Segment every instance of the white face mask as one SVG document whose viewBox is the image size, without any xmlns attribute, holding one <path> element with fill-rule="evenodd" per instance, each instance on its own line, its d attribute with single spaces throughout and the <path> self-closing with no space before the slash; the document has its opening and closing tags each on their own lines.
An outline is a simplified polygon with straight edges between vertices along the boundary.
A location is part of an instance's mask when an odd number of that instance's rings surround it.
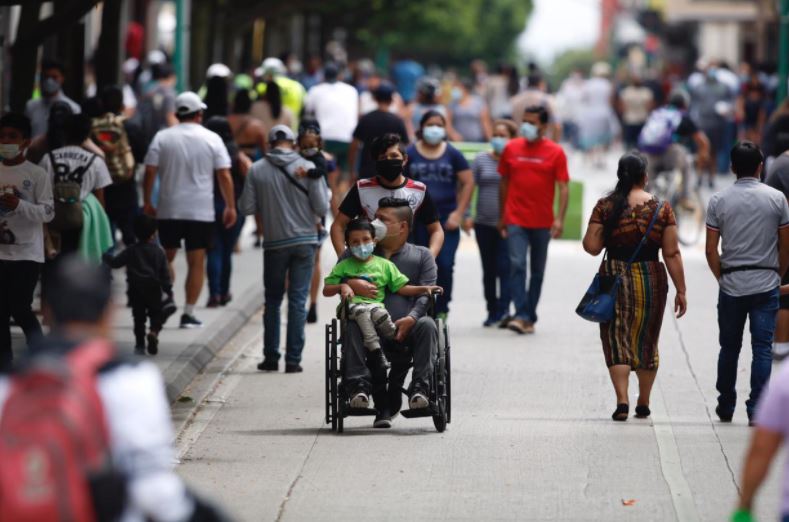
<svg viewBox="0 0 789 522">
<path fill-rule="evenodd" d="M 19 156 L 20 152 L 20 146 L 17 144 L 0 144 L 0 158 L 7 160 L 14 159 Z"/>
<path fill-rule="evenodd" d="M 379 219 L 374 219 L 371 223 L 375 231 L 374 239 L 377 241 L 381 241 L 383 239 L 387 237 L 388 231 L 388 226 Z"/>
</svg>

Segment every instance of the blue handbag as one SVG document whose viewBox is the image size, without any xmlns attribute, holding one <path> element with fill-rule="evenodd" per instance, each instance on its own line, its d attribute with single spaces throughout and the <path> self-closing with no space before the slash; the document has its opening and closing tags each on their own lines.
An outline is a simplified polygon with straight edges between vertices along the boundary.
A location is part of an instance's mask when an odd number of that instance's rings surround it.
<svg viewBox="0 0 789 522">
<path fill-rule="evenodd" d="M 607 323 L 614 320 L 616 299 L 621 281 L 621 275 L 610 275 L 597 273 L 594 277 L 592 282 L 576 309 L 576 313 L 582 318 L 592 322 L 601 323 Z M 659 201 L 658 206 L 643 237 L 628 261 L 628 270 L 646 243 L 659 215 L 663 203 Z M 605 262 L 608 254 L 607 249 L 602 262 Z"/>
</svg>

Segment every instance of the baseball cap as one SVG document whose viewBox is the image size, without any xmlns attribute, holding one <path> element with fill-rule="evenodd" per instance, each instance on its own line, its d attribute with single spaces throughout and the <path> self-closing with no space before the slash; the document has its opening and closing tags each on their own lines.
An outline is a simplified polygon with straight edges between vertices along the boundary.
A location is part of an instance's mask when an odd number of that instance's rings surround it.
<svg viewBox="0 0 789 522">
<path fill-rule="evenodd" d="M 176 114 L 181 116 L 195 113 L 206 110 L 207 107 L 196 93 L 189 91 L 181 93 L 177 96 L 175 102 L 176 110 Z"/>
<path fill-rule="evenodd" d="M 270 131 L 268 137 L 269 143 L 273 143 L 279 141 L 288 141 L 295 142 L 295 136 L 291 128 L 285 125 L 280 124 L 273 127 Z"/>
<path fill-rule="evenodd" d="M 224 64 L 220 63 L 213 63 L 207 70 L 206 74 L 206 78 L 211 78 L 215 77 L 226 78 L 230 77 L 232 73 L 228 66 Z"/>
</svg>

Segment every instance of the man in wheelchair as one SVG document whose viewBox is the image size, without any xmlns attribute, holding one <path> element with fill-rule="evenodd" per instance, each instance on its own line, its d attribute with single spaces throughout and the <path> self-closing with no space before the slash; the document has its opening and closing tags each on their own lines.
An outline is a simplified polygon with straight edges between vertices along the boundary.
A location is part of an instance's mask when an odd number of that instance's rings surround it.
<svg viewBox="0 0 789 522">
<path fill-rule="evenodd" d="M 374 364 L 368 364 L 367 358 L 370 353 L 364 346 L 360 329 L 353 321 L 348 321 L 344 341 L 344 386 L 349 398 L 372 395 L 377 412 L 374 424 L 375 428 L 390 428 L 392 419 L 400 412 L 402 401 L 401 391 L 409 369 L 413 362 L 412 378 L 408 391 L 410 409 L 418 409 L 428 407 L 429 385 L 437 352 L 438 338 L 438 328 L 434 319 L 428 315 L 430 303 L 429 296 L 409 297 L 396 294 L 388 294 L 383 303 L 397 328 L 397 335 L 393 340 L 381 339 L 381 345 L 391 365 L 387 382 L 386 369 Z M 407 242 L 413 223 L 413 212 L 405 199 L 385 198 L 380 200 L 376 216 L 387 228 L 386 236 L 378 242 L 375 254 L 390 260 L 413 285 L 432 286 L 436 283 L 437 269 L 434 258 L 428 249 Z M 373 298 L 377 290 L 374 284 L 362 279 L 354 279 L 346 281 L 356 295 Z"/>
</svg>

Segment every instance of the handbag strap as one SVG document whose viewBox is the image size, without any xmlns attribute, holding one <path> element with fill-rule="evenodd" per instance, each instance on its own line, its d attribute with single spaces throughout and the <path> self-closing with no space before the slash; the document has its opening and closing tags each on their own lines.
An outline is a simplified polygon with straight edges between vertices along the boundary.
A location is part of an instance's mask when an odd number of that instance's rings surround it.
<svg viewBox="0 0 789 522">
<path fill-rule="evenodd" d="M 663 205 L 662 201 L 658 200 L 658 204 L 657 208 L 654 213 L 645 233 L 638 245 L 636 249 L 633 253 L 628 261 L 628 268 L 634 262 L 643 246 L 645 245 L 661 211 Z"/>
</svg>

